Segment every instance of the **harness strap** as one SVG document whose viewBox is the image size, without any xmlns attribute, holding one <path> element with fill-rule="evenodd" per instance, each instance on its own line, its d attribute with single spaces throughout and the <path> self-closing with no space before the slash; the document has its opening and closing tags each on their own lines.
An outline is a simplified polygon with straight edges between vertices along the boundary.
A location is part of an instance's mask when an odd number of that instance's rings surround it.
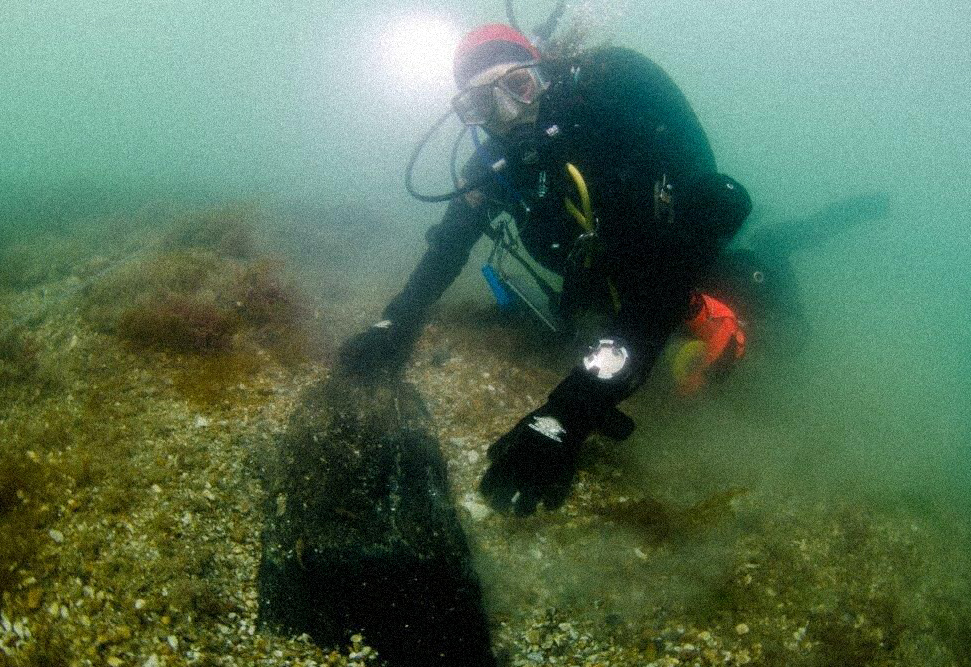
<svg viewBox="0 0 971 667">
<path fill-rule="evenodd" d="M 579 169 L 571 163 L 566 163 L 566 169 L 576 188 L 580 201 L 579 207 L 568 197 L 564 197 L 564 205 L 567 211 L 576 221 L 584 232 L 578 240 L 578 244 L 586 239 L 595 239 L 597 234 L 596 223 L 596 218 L 593 211 L 588 187 Z M 608 277 L 606 281 L 615 313 L 620 311 L 621 303 L 619 294 L 612 280 Z M 588 247 L 585 253 L 584 262 L 584 268 L 589 269 L 592 265 L 592 254 Z"/>
</svg>

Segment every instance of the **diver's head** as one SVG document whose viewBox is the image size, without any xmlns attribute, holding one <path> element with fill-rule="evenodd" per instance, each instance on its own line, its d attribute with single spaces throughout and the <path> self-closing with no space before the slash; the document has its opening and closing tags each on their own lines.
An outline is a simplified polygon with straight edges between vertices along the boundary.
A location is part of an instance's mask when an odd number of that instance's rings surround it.
<svg viewBox="0 0 971 667">
<path fill-rule="evenodd" d="M 538 101 L 548 86 L 539 68 L 540 54 L 525 36 L 511 27 L 501 24 L 488 24 L 469 33 L 457 47 L 454 60 L 454 76 L 460 92 L 453 98 L 452 104 L 460 119 L 467 125 L 481 126 L 493 136 L 507 137 L 519 128 L 532 125 L 536 120 L 538 112 Z"/>
</svg>

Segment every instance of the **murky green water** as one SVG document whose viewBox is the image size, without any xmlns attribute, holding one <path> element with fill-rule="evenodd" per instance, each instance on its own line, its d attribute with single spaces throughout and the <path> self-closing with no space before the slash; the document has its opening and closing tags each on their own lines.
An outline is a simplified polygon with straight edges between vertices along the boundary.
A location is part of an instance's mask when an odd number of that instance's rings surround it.
<svg viewBox="0 0 971 667">
<path fill-rule="evenodd" d="M 373 318 L 407 274 L 441 208 L 413 202 L 401 184 L 410 149 L 450 98 L 446 42 L 480 21 L 503 19 L 503 4 L 408 3 L 206 2 L 8 0 L 0 9 L 0 457 L 0 521 L 13 539 L 2 555 L 3 664 L 85 664 L 146 664 L 231 664 L 232 643 L 220 643 L 221 624 L 235 628 L 252 612 L 233 577 L 252 578 L 259 490 L 251 470 L 229 463 L 239 441 L 250 451 L 285 420 L 300 386 L 327 370 L 335 343 Z M 765 3 L 748 0 L 574 3 L 569 11 L 593 27 L 592 38 L 634 47 L 661 63 L 684 89 L 710 135 L 721 169 L 746 184 L 757 206 L 737 245 L 750 246 L 765 229 L 795 224 L 845 198 L 873 192 L 889 201 L 888 213 L 821 238 L 790 256 L 805 320 L 798 330 L 751 346 L 746 364 L 722 387 L 690 402 L 646 391 L 628 406 L 642 425 L 630 443 L 587 468 L 575 513 L 522 525 L 464 517 L 483 550 L 483 577 L 498 620 L 510 623 L 496 634 L 514 663 L 575 620 L 592 643 L 607 642 L 602 664 L 633 664 L 677 655 L 663 642 L 715 643 L 766 664 L 967 664 L 967 562 L 946 566 L 966 550 L 971 470 L 969 327 L 971 176 L 971 16 L 960 2 Z M 447 450 L 459 502 L 472 493 L 496 419 L 511 423 L 554 378 L 543 356 L 517 357 L 508 340 L 492 362 L 466 350 L 503 341 L 461 321 L 462 299 L 489 300 L 474 265 L 430 330 L 415 378 L 456 451 Z M 734 488 L 745 489 L 729 518 L 658 538 L 658 513 L 615 526 L 602 503 L 646 495 L 660 499 L 667 518 Z M 159 305 L 206 320 L 205 358 L 153 338 Z M 323 662 L 316 649 L 275 639 L 247 639 L 238 664 L 280 651 Z M 472 409 L 447 406 L 457 390 L 477 395 L 484 372 L 507 394 L 500 405 L 483 394 Z M 157 577 L 126 588 L 123 581 L 147 553 L 160 564 Z M 745 588 L 746 563 L 767 574 L 759 592 Z M 187 566 L 164 543 L 185 539 L 194 556 Z M 523 24 L 537 23 L 549 7 L 519 7 Z M 528 585 L 503 583 L 513 565 L 529 573 Z M 20 618 L 35 631 L 33 640 L 12 628 Z M 435 366 L 445 350 L 462 366 Z M 721 663 L 697 650 L 688 657 L 703 664 Z M 519 362 L 525 375 L 494 377 Z M 148 551 L 118 547 L 143 538 Z M 445 164 L 445 144 L 428 158 Z M 568 615 L 538 619 L 548 607 Z M 63 663 L 42 663 L 45 649 Z"/>
</svg>

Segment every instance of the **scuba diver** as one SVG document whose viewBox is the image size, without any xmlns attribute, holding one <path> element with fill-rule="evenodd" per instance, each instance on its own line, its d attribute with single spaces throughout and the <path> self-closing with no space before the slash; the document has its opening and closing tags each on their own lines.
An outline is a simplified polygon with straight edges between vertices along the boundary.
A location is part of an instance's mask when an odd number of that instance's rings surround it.
<svg viewBox="0 0 971 667">
<path fill-rule="evenodd" d="M 426 314 L 467 263 L 472 247 L 484 235 L 492 238 L 498 251 L 529 256 L 542 270 L 563 278 L 561 287 L 549 296 L 559 322 L 586 322 L 577 366 L 551 391 L 545 403 L 528 414 L 488 449 L 489 464 L 479 488 L 493 509 L 530 516 L 541 502 L 550 511 L 564 504 L 576 476 L 581 445 L 595 431 L 618 440 L 629 436 L 635 424 L 615 406 L 642 385 L 672 333 L 686 322 L 714 320 L 710 335 L 719 336 L 722 354 L 739 355 L 737 321 L 733 327 L 717 299 L 707 299 L 695 290 L 751 211 L 750 197 L 740 183 L 718 172 L 708 138 L 682 91 L 657 64 L 633 50 L 606 46 L 565 58 L 543 56 L 530 40 L 509 24 L 488 24 L 470 32 L 460 43 L 453 58 L 457 90 L 451 110 L 471 131 L 476 150 L 459 174 L 453 169 L 454 192 L 424 196 L 413 188 L 411 173 L 419 151 L 446 116 L 436 124 L 414 152 L 405 181 L 410 192 L 424 201 L 449 201 L 442 220 L 427 232 L 428 248 L 404 286 L 384 310 L 380 321 L 343 343 L 338 362 L 349 372 L 372 379 L 400 372 L 422 330 Z M 520 293 L 492 261 L 483 271 L 499 299 Z"/>
</svg>

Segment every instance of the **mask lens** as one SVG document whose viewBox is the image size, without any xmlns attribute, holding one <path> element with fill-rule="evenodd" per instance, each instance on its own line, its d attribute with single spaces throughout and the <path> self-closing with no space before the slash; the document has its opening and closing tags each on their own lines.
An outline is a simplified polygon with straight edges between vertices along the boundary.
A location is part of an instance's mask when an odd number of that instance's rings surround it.
<svg viewBox="0 0 971 667">
<path fill-rule="evenodd" d="M 525 104 L 532 104 L 543 89 L 543 81 L 533 65 L 515 67 L 492 82 L 471 87 L 461 92 L 453 98 L 452 105 L 462 122 L 468 125 L 482 125 L 489 121 L 497 112 L 497 93 L 504 94 L 513 100 Z"/>
<path fill-rule="evenodd" d="M 512 70 L 503 76 L 499 81 L 499 85 L 514 98 L 521 102 L 529 104 L 535 100 L 539 87 L 539 83 L 536 76 L 530 67 L 525 67 Z"/>
</svg>

